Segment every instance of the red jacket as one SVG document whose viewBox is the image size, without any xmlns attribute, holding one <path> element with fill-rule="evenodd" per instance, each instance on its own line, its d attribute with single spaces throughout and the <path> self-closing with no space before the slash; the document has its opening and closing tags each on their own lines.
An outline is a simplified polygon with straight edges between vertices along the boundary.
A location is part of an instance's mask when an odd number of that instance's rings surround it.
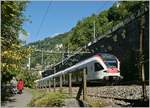
<svg viewBox="0 0 150 108">
<path fill-rule="evenodd" d="M 21 80 L 19 80 L 17 84 L 17 88 L 18 90 L 22 90 L 24 86 L 24 82 Z"/>
</svg>

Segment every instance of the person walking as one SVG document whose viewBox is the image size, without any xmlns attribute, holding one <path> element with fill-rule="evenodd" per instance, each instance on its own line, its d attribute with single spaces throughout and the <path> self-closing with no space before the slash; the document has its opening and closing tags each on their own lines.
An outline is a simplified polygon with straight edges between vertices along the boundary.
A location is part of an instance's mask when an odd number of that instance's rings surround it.
<svg viewBox="0 0 150 108">
<path fill-rule="evenodd" d="M 13 94 L 17 94 L 18 90 L 17 92 L 17 81 L 15 77 L 14 76 L 10 82 L 11 86 L 11 91 Z"/>
<path fill-rule="evenodd" d="M 22 94 L 22 91 L 24 87 L 24 83 L 22 79 L 20 79 L 17 84 L 17 88 L 19 92 L 19 94 Z"/>
</svg>

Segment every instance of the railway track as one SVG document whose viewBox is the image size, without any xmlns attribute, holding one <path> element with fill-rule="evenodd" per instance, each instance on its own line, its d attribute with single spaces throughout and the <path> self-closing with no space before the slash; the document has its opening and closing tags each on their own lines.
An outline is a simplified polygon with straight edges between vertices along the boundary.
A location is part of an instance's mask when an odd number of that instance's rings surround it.
<svg viewBox="0 0 150 108">
<path fill-rule="evenodd" d="M 91 98 L 104 99 L 108 99 L 113 101 L 117 104 L 119 104 L 123 106 L 148 106 L 149 104 L 149 85 L 146 86 L 146 93 L 148 98 L 144 102 L 142 99 L 142 85 L 139 85 L 142 83 L 137 82 L 137 83 L 128 81 L 128 82 L 111 83 L 107 85 L 101 84 L 91 83 L 93 84 L 88 83 L 87 88 L 87 96 Z M 79 84 L 73 84 L 72 89 L 72 94 L 76 97 L 79 90 L 79 85 L 81 85 L 81 83 Z M 69 93 L 69 89 L 67 85 L 62 87 L 64 93 Z M 56 87 L 56 91 L 58 91 L 60 90 L 59 85 Z M 54 87 L 50 88 L 53 89 L 53 88 Z M 148 85 L 148 80 L 147 83 Z"/>
<path fill-rule="evenodd" d="M 127 86 L 138 85 L 142 85 L 142 82 L 136 81 L 117 81 L 119 82 L 115 81 L 110 81 L 112 82 L 108 81 L 96 81 L 92 82 L 87 82 L 87 87 L 92 87 L 107 86 L 124 86 L 129 85 Z M 73 81 L 72 86 L 73 87 L 79 87 L 82 83 L 83 82 L 74 83 Z M 145 83 L 148 87 L 149 84 L 149 80 L 146 80 Z M 70 85 L 66 84 L 63 84 L 64 87 L 68 87 Z M 59 87 L 59 83 L 55 86 Z M 48 86 L 47 87 L 48 89 Z"/>
<path fill-rule="evenodd" d="M 94 97 L 96 96 L 94 95 L 89 95 L 87 96 L 98 98 L 104 99 L 108 99 L 112 100 L 114 104 L 117 104 L 115 106 L 119 105 L 117 106 L 128 107 L 132 107 L 130 106 L 135 107 L 148 107 L 149 105 L 149 98 L 145 99 L 147 100 L 139 99 L 127 99 L 115 97 L 101 96 Z"/>
<path fill-rule="evenodd" d="M 110 86 L 91 86 L 87 87 L 87 95 L 95 97 L 102 97 L 120 99 L 133 99 L 131 100 L 141 99 L 142 97 L 142 86 L 140 85 L 114 85 L 116 86 L 112 85 L 108 85 Z M 73 87 L 72 88 L 72 93 L 77 94 L 78 90 L 79 90 L 79 86 L 75 86 Z M 64 92 L 69 93 L 68 89 L 69 91 L 69 88 L 64 86 L 62 87 L 64 88 L 62 88 Z M 146 89 L 147 93 L 146 93 L 149 98 L 149 87 L 147 84 Z M 56 87 L 56 90 L 58 91 L 61 89 L 58 87 Z M 53 89 L 52 87 L 51 89 Z"/>
<path fill-rule="evenodd" d="M 129 97 L 130 94 L 126 94 L 126 92 L 122 92 L 127 95 L 125 96 L 127 97 L 122 96 L 112 95 L 108 94 L 108 92 L 112 91 L 111 93 L 113 93 L 113 91 L 112 90 L 108 90 L 108 88 L 111 86 L 106 86 L 108 87 L 107 89 L 103 87 L 101 90 L 103 89 L 103 91 L 100 91 L 98 92 L 97 90 L 100 90 L 96 88 L 95 88 L 93 89 L 93 86 L 92 88 L 89 88 L 94 90 L 91 91 L 92 90 L 88 90 L 87 95 L 88 98 L 93 99 L 105 100 L 106 101 L 112 105 L 116 107 L 120 106 L 123 107 L 145 107 L 149 106 L 149 98 L 146 98 L 148 99 L 143 101 L 142 96 L 141 98 L 140 92 L 136 93 Z M 73 93 L 72 93 L 74 97 L 76 97 L 78 89 L 76 86 L 74 89 L 73 87 Z M 138 91 L 140 90 L 136 88 L 139 88 L 139 86 L 135 86 L 132 88 L 134 88 Z M 125 89 L 126 88 L 125 90 L 129 89 L 128 88 L 126 85 Z M 81 95 L 81 100 L 82 98 L 82 93 Z M 103 93 L 99 93 L 99 92 L 102 92 Z M 132 89 L 131 86 L 130 89 Z M 118 90 L 119 92 L 119 87 Z M 117 87 L 116 85 L 115 87 Z M 96 92 L 93 92 L 94 91 L 95 91 Z M 107 90 L 107 94 L 106 92 Z M 128 90 L 127 92 L 129 92 Z"/>
</svg>

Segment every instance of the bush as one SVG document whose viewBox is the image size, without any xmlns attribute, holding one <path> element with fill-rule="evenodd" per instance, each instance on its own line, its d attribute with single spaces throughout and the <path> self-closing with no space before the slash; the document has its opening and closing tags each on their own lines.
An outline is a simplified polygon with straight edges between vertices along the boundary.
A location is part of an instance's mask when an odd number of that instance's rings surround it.
<svg viewBox="0 0 150 108">
<path fill-rule="evenodd" d="M 17 75 L 17 79 L 21 79 L 19 78 L 23 79 L 24 83 L 25 86 L 30 88 L 34 88 L 35 86 L 35 85 L 34 81 L 38 79 L 39 78 L 37 73 L 33 72 L 34 71 L 25 70 L 21 72 L 19 72 L 21 73 Z"/>
<path fill-rule="evenodd" d="M 32 99 L 28 106 L 31 107 L 62 107 L 64 104 L 64 99 L 68 97 L 67 95 L 60 93 L 57 92 L 53 93 L 55 92 L 44 93 L 40 94 L 40 91 L 37 96 L 34 96 L 36 97 Z"/>
</svg>

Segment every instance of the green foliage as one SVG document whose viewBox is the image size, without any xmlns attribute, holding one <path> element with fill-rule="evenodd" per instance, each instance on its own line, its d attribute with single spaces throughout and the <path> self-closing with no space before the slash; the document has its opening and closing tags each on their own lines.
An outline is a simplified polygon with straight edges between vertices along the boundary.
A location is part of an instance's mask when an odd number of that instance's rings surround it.
<svg viewBox="0 0 150 108">
<path fill-rule="evenodd" d="M 34 81 L 40 78 L 39 77 L 39 76 L 37 72 L 29 71 L 30 70 L 25 70 L 23 71 L 19 73 L 18 72 L 17 79 L 21 79 L 19 78 L 23 79 L 25 87 L 34 88 L 35 86 L 35 82 Z"/>
<path fill-rule="evenodd" d="M 129 15 L 126 7 L 124 6 L 126 5 L 123 5 L 119 4 L 122 6 L 117 6 L 115 3 L 108 11 L 108 17 L 109 21 L 113 21 L 114 23 L 117 22 L 117 24 L 119 20 L 120 21 L 124 19 L 125 17 Z"/>
<path fill-rule="evenodd" d="M 83 46 L 88 42 L 91 40 L 92 40 L 93 36 L 93 19 L 91 17 L 87 17 L 87 18 L 77 23 L 77 24 L 73 31 L 72 37 L 70 39 L 71 44 L 76 48 L 73 49 L 79 48 L 77 47 Z M 94 16 L 93 17 L 94 19 Z"/>
<path fill-rule="evenodd" d="M 1 23 L 1 39 L 2 49 L 1 56 L 2 60 L 1 65 L 2 78 L 2 82 L 6 82 L 10 80 L 13 77 L 11 76 L 15 76 L 22 71 L 22 64 L 24 60 L 31 51 L 31 49 L 29 48 L 23 48 L 18 38 L 19 38 L 19 33 L 23 32 L 25 35 L 25 32 L 22 27 L 22 24 L 25 19 L 25 18 L 23 15 L 23 11 L 25 8 L 27 2 L 22 1 L 2 1 L 1 3 L 1 7 L 2 15 L 1 13 L 2 18 Z"/>
<path fill-rule="evenodd" d="M 110 105 L 108 104 L 112 104 L 107 102 L 108 100 L 107 101 L 103 99 L 97 99 L 91 98 L 87 98 L 87 103 L 88 103 L 90 107 L 106 107 Z"/>
<path fill-rule="evenodd" d="M 1 17 L 2 15 L 1 26 L 1 34 L 2 50 L 4 50 L 10 47 L 11 45 L 16 43 L 17 44 L 19 43 L 18 39 L 19 35 L 19 32 L 24 32 L 24 30 L 22 28 L 22 24 L 25 19 L 25 18 L 22 13 L 25 7 L 27 2 L 21 1 L 23 2 L 19 1 L 15 1 L 17 2 L 11 1 L 2 1 L 1 4 L 2 4 L 1 7 L 2 13 Z"/>
<path fill-rule="evenodd" d="M 16 76 L 16 75 L 20 78 L 22 77 L 25 81 L 25 85 L 29 87 L 33 87 L 33 82 L 36 78 L 36 74 L 35 76 L 23 69 L 23 65 L 26 61 L 28 55 L 32 52 L 31 59 L 31 66 L 35 67 L 37 63 L 41 64 L 41 56 L 42 58 L 41 52 L 34 52 L 33 53 L 31 48 L 22 47 L 22 46 L 19 39 L 18 38 L 20 33 L 26 34 L 26 33 L 22 27 L 22 23 L 26 20 L 24 15 L 23 17 L 23 12 L 26 6 L 27 2 L 25 1 L 2 1 L 1 4 L 2 15 L 1 26 L 1 36 L 2 52 L 1 56 L 2 60 L 1 66 L 2 78 L 2 82 L 5 82 L 10 80 L 12 76 Z M 148 5 L 148 2 L 144 1 L 145 2 L 139 1 L 119 1 L 119 2 L 113 5 L 110 9 L 102 11 L 101 13 L 87 17 L 77 23 L 77 25 L 68 32 L 63 34 L 59 34 L 59 35 L 53 38 L 46 38 L 45 40 L 34 43 L 28 45 L 38 49 L 39 49 L 43 48 L 44 50 L 61 51 L 65 51 L 69 49 L 71 51 L 75 50 L 79 47 L 83 46 L 92 40 L 93 40 L 93 24 L 95 20 L 96 36 L 97 37 L 98 37 L 105 33 L 108 30 L 128 16 L 135 13 L 138 9 L 141 9 Z M 60 54 L 54 54 L 44 53 L 44 65 L 56 63 L 62 59 L 62 55 Z M 55 48 L 57 44 L 63 44 L 63 48 L 59 49 Z M 130 70 L 130 66 L 129 69 L 123 69 L 126 70 Z M 133 57 L 130 57 L 126 59 L 129 59 Z"/>
<path fill-rule="evenodd" d="M 22 64 L 24 63 L 25 59 L 27 59 L 28 56 L 27 56 L 30 52 L 31 54 L 31 49 L 29 48 L 23 48 L 22 46 L 18 45 L 12 44 L 11 49 L 3 51 L 1 55 L 2 61 L 1 65 L 2 75 L 2 82 L 6 82 L 10 80 L 13 77 L 11 76 L 16 76 L 23 71 L 23 66 Z"/>
<path fill-rule="evenodd" d="M 78 48 L 85 45 L 92 40 L 93 40 L 93 34 L 94 30 L 93 29 L 94 25 L 94 21 L 95 21 L 96 35 L 96 37 L 99 37 L 103 35 L 101 34 L 105 34 L 106 31 L 110 30 L 114 26 L 126 18 L 126 17 L 132 15 L 130 14 L 135 14 L 138 10 L 143 8 L 146 6 L 148 6 L 148 2 L 144 1 L 119 1 L 115 3 L 110 9 L 102 11 L 101 13 L 87 17 L 82 20 L 79 21 L 74 28 L 72 28 L 69 32 L 62 34 L 59 35 L 53 38 L 47 38 L 44 40 L 29 44 L 29 46 L 35 45 L 34 46 L 39 49 L 43 47 L 46 50 L 51 50 L 55 51 L 56 49 L 56 44 L 61 44 L 61 42 L 64 46 L 63 50 L 75 51 Z M 51 64 L 55 62 L 53 61 L 57 62 L 61 60 L 61 55 L 55 54 L 48 54 L 50 55 L 45 55 L 44 61 L 45 60 L 49 61 L 49 64 Z M 40 61 L 42 61 L 38 59 L 41 58 L 41 54 L 36 54 L 38 55 L 33 54 L 35 58 L 33 61 L 31 61 L 32 66 L 34 66 Z"/>
<path fill-rule="evenodd" d="M 147 8 L 149 6 L 149 2 L 147 1 L 121 1 L 119 2 L 122 6 L 122 7 L 126 8 L 126 9 L 129 14 L 133 14 L 137 12 L 137 10 L 142 9 L 144 9 L 146 5 Z"/>
<path fill-rule="evenodd" d="M 39 93 L 39 95 L 32 99 L 28 106 L 31 107 L 62 107 L 64 104 L 64 99 L 69 97 L 67 95 L 56 92 L 55 93 L 51 92 L 47 93 Z"/>
<path fill-rule="evenodd" d="M 51 51 L 57 52 L 60 51 L 64 51 L 66 48 L 64 44 L 63 47 L 64 48 L 58 49 L 56 47 L 57 44 L 61 44 L 64 43 L 65 39 L 64 35 L 65 36 L 68 34 L 66 33 L 64 34 L 60 34 L 57 36 L 53 38 L 45 38 L 44 40 L 35 42 L 36 43 L 31 43 L 27 46 L 25 47 L 31 46 L 33 49 L 33 51 L 31 55 L 31 67 L 35 67 L 37 64 L 41 64 L 42 56 L 42 52 L 38 51 L 40 52 L 35 51 L 34 53 L 34 48 L 35 50 L 38 49 L 42 50 L 42 48 L 44 52 L 43 55 L 44 65 L 52 64 L 57 62 L 61 60 L 62 55 L 60 54 L 51 54 L 47 52 L 45 52 L 46 50 Z"/>
</svg>

